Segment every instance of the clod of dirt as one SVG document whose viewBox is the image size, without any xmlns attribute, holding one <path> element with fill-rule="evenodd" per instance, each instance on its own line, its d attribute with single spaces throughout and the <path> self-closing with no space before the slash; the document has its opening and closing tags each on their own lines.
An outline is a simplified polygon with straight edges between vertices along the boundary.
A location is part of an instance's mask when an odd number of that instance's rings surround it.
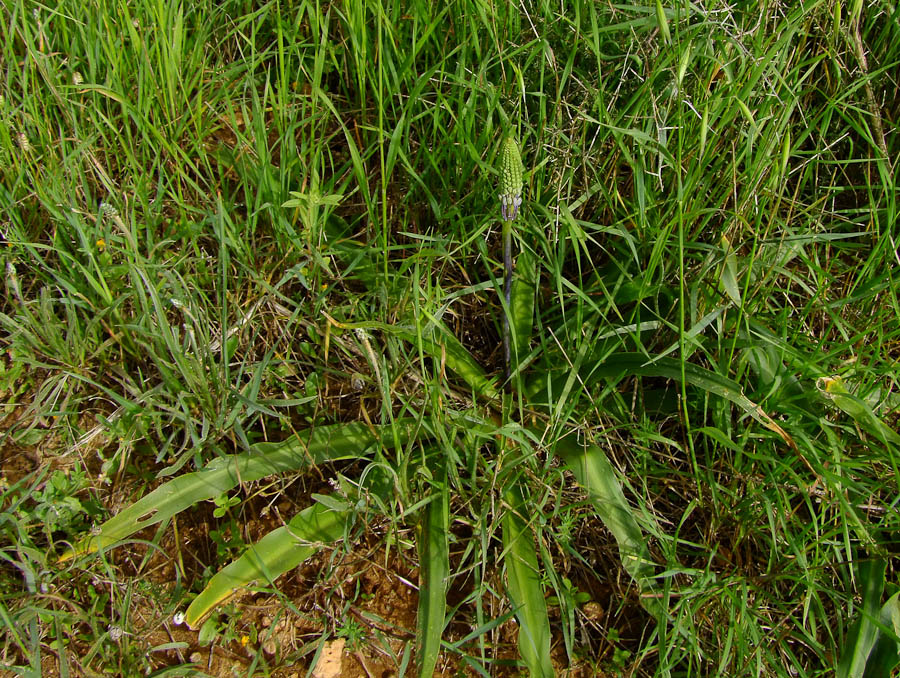
<svg viewBox="0 0 900 678">
<path fill-rule="evenodd" d="M 313 678 L 336 678 L 342 675 L 342 656 L 346 640 L 342 637 L 331 641 L 326 642 L 323 648 L 312 674 Z"/>
</svg>

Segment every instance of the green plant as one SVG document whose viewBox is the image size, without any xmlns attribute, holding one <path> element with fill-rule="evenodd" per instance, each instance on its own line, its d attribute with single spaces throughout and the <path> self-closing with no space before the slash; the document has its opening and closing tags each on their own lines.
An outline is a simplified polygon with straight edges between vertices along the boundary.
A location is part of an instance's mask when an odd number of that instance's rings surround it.
<svg viewBox="0 0 900 678">
<path fill-rule="evenodd" d="M 628 663 L 631 653 L 627 650 L 615 645 L 620 641 L 620 633 L 615 629 L 610 629 L 607 638 L 608 642 L 613 646 L 612 656 L 609 660 L 609 667 L 614 671 L 620 672 L 624 670 Z"/>
<path fill-rule="evenodd" d="M 345 638 L 347 642 L 347 646 L 350 651 L 356 651 L 361 648 L 366 638 L 366 631 L 365 627 L 353 618 L 348 618 L 336 631 L 336 636 L 340 638 Z"/>
<path fill-rule="evenodd" d="M 48 534 L 60 531 L 72 536 L 83 530 L 90 520 L 97 520 L 103 513 L 94 499 L 81 500 L 76 496 L 89 485 L 86 471 L 77 467 L 68 471 L 55 471 L 50 474 L 42 488 L 35 490 L 31 496 L 35 503 L 31 514 Z"/>
<path fill-rule="evenodd" d="M 857 619 L 848 632 L 837 669 L 837 678 L 876 678 L 890 676 L 900 662 L 900 592 L 893 593 L 883 605 L 881 599 L 884 592 L 886 564 L 884 560 L 868 560 L 859 564 L 858 575 L 863 588 L 863 600 Z"/>
<path fill-rule="evenodd" d="M 508 378 L 511 372 L 510 317 L 511 296 L 513 273 L 512 242 L 512 223 L 517 217 L 522 201 L 522 193 L 524 169 L 518 144 L 514 136 L 509 135 L 503 140 L 500 152 L 500 179 L 499 196 L 501 203 L 503 254 L 505 274 L 504 295 L 506 306 L 503 322 L 504 356 Z"/>
<path fill-rule="evenodd" d="M 416 632 L 419 674 L 450 661 L 484 675 L 501 670 L 515 616 L 525 668 L 540 675 L 602 647 L 619 672 L 640 675 L 827 675 L 846 645 L 857 669 L 871 660 L 872 626 L 851 641 L 854 590 L 869 591 L 852 564 L 866 557 L 893 562 L 898 464 L 896 347 L 900 336 L 900 292 L 896 278 L 898 9 L 888 2 L 722 3 L 454 3 L 154 2 L 55 3 L 51 8 L 10 0 L 0 13 L 0 262 L 6 294 L 0 296 L 3 472 L 9 474 L 2 522 L 4 656 L 35 676 L 66 647 L 61 673 L 174 671 L 189 658 L 148 654 L 146 629 L 185 605 L 181 573 L 219 571 L 188 608 L 207 638 L 226 638 L 241 601 L 206 626 L 201 617 L 241 586 L 263 595 L 279 573 L 327 550 L 336 564 L 364 531 L 419 565 L 423 586 Z M 242 536 L 263 522 L 233 499 L 293 501 L 280 483 L 314 466 L 334 485 L 282 516 L 285 525 L 243 552 Z M 129 619 L 123 590 L 169 556 L 178 564 L 158 614 Z M 222 522 L 208 551 L 187 540 L 170 541 L 194 505 L 217 500 Z M 49 557 L 97 518 L 89 501 L 113 516 L 88 545 L 99 555 L 74 563 Z M 591 619 L 567 581 L 583 585 L 606 610 L 602 621 Z M 71 487 L 45 469 L 71 466 L 77 458 L 87 474 Z M 875 621 L 880 599 L 867 595 L 865 617 L 890 647 L 889 626 Z"/>
<path fill-rule="evenodd" d="M 278 444 L 256 444 L 250 452 L 217 459 L 202 470 L 171 480 L 110 520 L 64 558 L 108 547 L 149 525 L 155 524 L 204 499 L 219 498 L 218 503 L 232 504 L 226 493 L 238 484 L 283 471 L 296 471 L 318 461 L 374 457 L 373 466 L 357 481 L 343 483 L 348 499 L 317 495 L 316 502 L 215 575 L 186 611 L 186 622 L 197 627 L 215 606 L 255 580 L 273 582 L 278 576 L 349 532 L 358 511 L 386 510 L 393 496 L 413 479 L 400 477 L 383 452 L 420 442 L 423 462 L 406 473 L 428 475 L 432 489 L 422 506 L 421 561 L 435 564 L 422 572 L 429 595 L 420 599 L 420 616 L 429 622 L 420 628 L 420 669 L 427 675 L 435 663 L 445 612 L 445 590 L 449 519 L 445 498 L 458 471 L 434 465 L 441 459 L 441 439 L 474 451 L 494 440 L 495 470 L 502 479 L 504 505 L 502 535 L 510 601 L 520 624 L 519 649 L 532 675 L 553 675 L 549 662 L 550 630 L 534 539 L 541 527 L 529 520 L 523 497 L 521 466 L 537 462 L 535 445 L 540 445 L 546 430 L 507 419 L 512 400 L 498 401 L 495 388 L 472 355 L 456 346 L 452 367 L 484 401 L 484 406 L 450 414 L 446 412 L 437 426 L 436 413 L 396 419 L 390 424 L 372 428 L 353 423 L 319 427 L 304 436 Z M 611 466 L 600 448 L 577 443 L 574 435 L 557 432 L 552 446 L 588 493 L 592 508 L 617 538 L 624 566 L 644 593 L 652 593 L 658 586 L 642 530 Z M 601 376 L 662 375 L 674 379 L 684 378 L 709 394 L 732 401 L 790 442 L 788 436 L 758 407 L 743 396 L 737 383 L 696 366 L 682 367 L 666 358 L 611 354 L 598 364 L 590 355 L 581 361 L 584 386 Z M 556 375 L 552 368 L 539 373 L 519 395 L 536 394 L 520 406 L 529 411 L 548 411 L 541 402 L 560 403 L 554 395 L 572 381 L 572 372 Z M 527 338 L 531 317 L 519 312 L 518 305 L 531 306 L 523 280 L 510 302 L 515 334 Z M 436 360 L 448 355 L 448 331 L 434 322 L 428 329 L 440 339 L 420 343 Z M 406 329 L 378 327 L 413 342 Z M 651 596 L 644 603 L 656 616 L 662 613 Z"/>
</svg>

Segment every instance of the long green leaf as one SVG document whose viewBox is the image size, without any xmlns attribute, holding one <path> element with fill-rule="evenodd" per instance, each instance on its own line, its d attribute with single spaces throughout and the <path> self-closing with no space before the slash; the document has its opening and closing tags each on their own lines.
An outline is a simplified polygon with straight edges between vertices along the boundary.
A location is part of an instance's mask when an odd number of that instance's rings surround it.
<svg viewBox="0 0 900 678">
<path fill-rule="evenodd" d="M 576 478 L 578 482 L 588 493 L 589 499 L 597 515 L 617 540 L 622 565 L 638 585 L 641 593 L 646 594 L 657 589 L 654 564 L 650 556 L 643 532 L 625 497 L 615 471 L 601 448 L 595 445 L 583 446 L 571 437 L 557 441 L 556 449 Z M 658 615 L 661 609 L 658 598 L 644 595 L 641 600 L 644 607 L 654 615 Z"/>
<path fill-rule="evenodd" d="M 867 673 L 867 664 L 878 637 L 878 629 L 875 621 L 879 616 L 879 607 L 885 584 L 886 561 L 879 559 L 870 561 L 862 561 L 859 566 L 859 574 L 858 581 L 862 588 L 862 607 L 859 612 L 859 617 L 849 631 L 839 665 L 836 672 L 837 678 L 863 678 Z"/>
<path fill-rule="evenodd" d="M 534 258 L 528 250 L 523 250 L 518 257 L 516 264 L 516 275 L 512 283 L 510 299 L 511 336 L 512 340 L 510 373 L 515 375 L 519 366 L 528 353 L 533 327 L 534 304 L 535 292 L 534 284 L 535 266 Z"/>
<path fill-rule="evenodd" d="M 867 402 L 853 395 L 846 387 L 842 379 L 838 377 L 826 378 L 819 379 L 817 385 L 825 396 L 839 408 L 854 419 L 861 427 L 885 442 L 889 442 L 900 446 L 900 436 L 879 418 Z"/>
<path fill-rule="evenodd" d="M 488 378 L 484 370 L 470 353 L 453 334 L 443 328 L 434 339 L 423 337 L 422 342 L 422 350 L 433 358 L 444 362 L 449 369 L 461 377 L 473 390 L 477 394 L 490 400 L 498 396 L 495 382 Z M 418 341 L 414 332 L 402 330 L 397 335 L 414 345 L 418 345 Z"/>
<path fill-rule="evenodd" d="M 447 587 L 450 573 L 449 560 L 449 493 L 445 477 L 438 494 L 426 507 L 418 538 L 420 565 L 420 579 L 417 626 L 417 651 L 418 675 L 422 678 L 429 678 L 433 675 L 438 659 L 445 621 Z"/>
<path fill-rule="evenodd" d="M 685 363 L 683 375 L 681 362 L 675 359 L 661 358 L 648 363 L 648 357 L 640 353 L 614 353 L 603 361 L 585 362 L 579 372 L 586 387 L 595 379 L 633 375 L 645 377 L 663 377 L 678 381 L 684 380 L 689 384 L 733 403 L 768 429 L 776 433 L 792 448 L 796 448 L 795 442 L 762 408 L 744 395 L 738 382 L 691 363 Z M 531 400 L 542 394 L 547 394 L 549 402 L 553 402 L 553 396 L 563 391 L 567 374 L 553 378 L 552 373 L 543 375 L 529 385 L 527 392 Z"/>
<path fill-rule="evenodd" d="M 882 608 L 879 619 L 880 626 L 878 635 L 867 662 L 864 678 L 879 678 L 883 676 L 890 676 L 900 661 L 900 618 L 900 591 L 891 596 Z"/>
<path fill-rule="evenodd" d="M 405 443 L 415 431 L 416 423 L 412 420 L 405 420 L 394 424 L 371 428 L 361 424 L 343 424 L 320 427 L 280 443 L 262 443 L 254 445 L 248 453 L 218 457 L 201 470 L 180 476 L 160 486 L 104 523 L 95 534 L 85 538 L 60 557 L 62 561 L 107 547 L 147 527 L 168 519 L 198 502 L 212 499 L 236 487 L 239 483 L 252 481 L 274 474 L 297 470 L 328 461 L 360 457 L 376 441 L 388 446 Z"/>
<path fill-rule="evenodd" d="M 465 380 L 477 395 L 490 399 L 495 398 L 498 394 L 496 382 L 488 377 L 484 370 L 473 356 L 449 330 L 439 322 L 432 319 L 430 322 L 431 336 L 424 336 L 420 344 L 423 352 L 446 366 Z M 357 323 L 340 323 L 331 318 L 330 320 L 334 325 L 343 329 L 370 329 L 382 331 L 396 336 L 418 347 L 420 342 L 415 330 L 406 326 L 388 324 L 375 321 L 368 321 Z"/>
<path fill-rule="evenodd" d="M 518 485 L 512 485 L 504 494 L 504 498 L 509 507 L 502 519 L 504 547 L 508 594 L 519 624 L 518 643 L 520 654 L 533 678 L 551 678 L 555 675 L 550 658 L 550 626 L 532 533 L 522 516 L 528 514 Z"/>
<path fill-rule="evenodd" d="M 282 574 L 294 568 L 319 551 L 323 545 L 335 542 L 343 536 L 346 524 L 350 517 L 350 513 L 337 511 L 317 503 L 300 512 L 288 524 L 269 533 L 237 559 L 214 575 L 202 592 L 192 601 L 185 614 L 185 620 L 191 628 L 197 628 L 206 616 L 216 607 L 255 581 L 272 584 Z"/>
</svg>

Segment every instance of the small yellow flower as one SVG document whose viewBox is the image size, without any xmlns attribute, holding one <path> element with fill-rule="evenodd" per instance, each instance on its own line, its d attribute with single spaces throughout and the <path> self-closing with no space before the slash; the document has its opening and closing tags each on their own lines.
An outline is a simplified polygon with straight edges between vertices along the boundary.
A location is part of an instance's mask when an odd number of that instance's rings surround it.
<svg viewBox="0 0 900 678">
<path fill-rule="evenodd" d="M 99 252 L 104 252 L 106 247 L 106 243 L 104 239 L 102 238 L 101 238 L 96 241 L 96 246 Z"/>
<path fill-rule="evenodd" d="M 249 643 L 250 639 L 248 635 L 245 634 L 241 636 L 240 642 L 242 647 L 246 647 Z"/>
</svg>

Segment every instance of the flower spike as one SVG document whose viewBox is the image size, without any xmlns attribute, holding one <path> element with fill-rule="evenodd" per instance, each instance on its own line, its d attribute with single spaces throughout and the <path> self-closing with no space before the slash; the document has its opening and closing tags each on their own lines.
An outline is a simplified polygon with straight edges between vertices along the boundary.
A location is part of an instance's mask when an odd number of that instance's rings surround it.
<svg viewBox="0 0 900 678">
<path fill-rule="evenodd" d="M 500 153 L 500 188 L 501 214 L 503 221 L 512 221 L 517 217 L 519 209 L 522 203 L 522 194 L 524 166 L 522 162 L 518 144 L 514 136 L 510 135 L 504 139 Z"/>
</svg>

